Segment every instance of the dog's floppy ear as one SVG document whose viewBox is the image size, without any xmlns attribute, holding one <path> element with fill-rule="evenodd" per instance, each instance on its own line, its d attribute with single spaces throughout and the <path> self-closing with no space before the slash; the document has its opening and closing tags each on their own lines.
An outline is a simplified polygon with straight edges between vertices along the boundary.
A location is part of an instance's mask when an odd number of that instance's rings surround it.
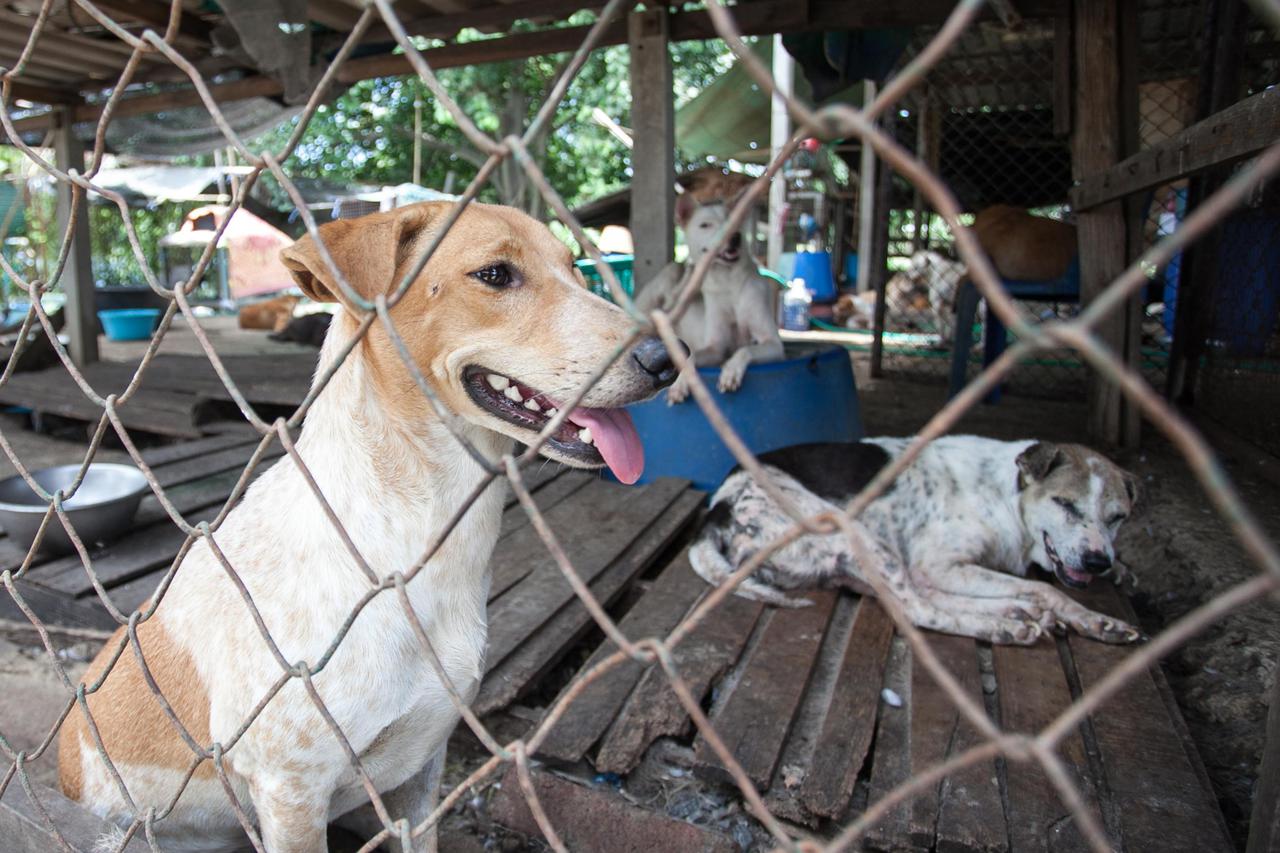
<svg viewBox="0 0 1280 853">
<path fill-rule="evenodd" d="M 1065 456 L 1057 445 L 1049 442 L 1037 442 L 1026 449 L 1016 459 L 1018 470 L 1018 490 L 1024 489 L 1029 483 L 1043 480 L 1065 461 Z"/>
<path fill-rule="evenodd" d="M 690 218 L 698 206 L 698 202 L 694 195 L 692 190 L 688 189 L 677 197 L 676 202 L 675 215 L 676 221 L 679 227 L 684 228 Z"/>
<path fill-rule="evenodd" d="M 1125 489 L 1129 499 L 1131 511 L 1139 507 L 1143 494 L 1139 477 L 1127 471 L 1122 470 L 1121 474 Z"/>
<path fill-rule="evenodd" d="M 387 293 L 397 285 L 396 272 L 407 259 L 419 233 L 435 219 L 438 212 L 434 203 L 423 203 L 351 220 L 337 220 L 320 226 L 319 234 L 332 259 L 346 278 L 349 285 L 363 298 L 371 301 L 378 293 Z M 307 296 L 318 302 L 340 302 L 351 307 L 330 266 L 324 259 L 311 235 L 305 235 L 280 253 L 281 261 Z"/>
</svg>

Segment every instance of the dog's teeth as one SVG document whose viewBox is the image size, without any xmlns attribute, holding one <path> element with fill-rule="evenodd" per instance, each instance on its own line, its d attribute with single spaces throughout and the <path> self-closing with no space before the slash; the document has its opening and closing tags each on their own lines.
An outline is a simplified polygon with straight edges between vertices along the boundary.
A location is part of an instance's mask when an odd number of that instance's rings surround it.
<svg viewBox="0 0 1280 853">
<path fill-rule="evenodd" d="M 593 438 L 589 428 L 583 428 L 579 430 L 578 435 L 579 440 L 586 444 L 593 444 Z"/>
<path fill-rule="evenodd" d="M 536 400 L 532 397 L 525 401 L 524 406 L 527 409 L 534 412 L 540 412 L 541 408 Z"/>
<path fill-rule="evenodd" d="M 508 385 L 503 392 L 506 397 L 513 402 L 518 403 L 523 401 L 522 395 L 516 386 L 512 385 Z"/>
<path fill-rule="evenodd" d="M 490 387 L 496 391 L 503 391 L 509 387 L 510 381 L 507 377 L 496 374 L 487 374 L 486 380 Z"/>
</svg>

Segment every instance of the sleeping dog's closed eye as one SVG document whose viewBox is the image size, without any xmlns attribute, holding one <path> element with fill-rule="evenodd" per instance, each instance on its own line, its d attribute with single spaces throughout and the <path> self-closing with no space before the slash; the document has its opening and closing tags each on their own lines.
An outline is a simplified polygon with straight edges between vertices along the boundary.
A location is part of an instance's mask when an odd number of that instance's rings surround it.
<svg viewBox="0 0 1280 853">
<path fill-rule="evenodd" d="M 1062 497 L 1056 496 L 1051 499 L 1066 511 L 1072 517 L 1078 519 L 1083 517 L 1077 505 L 1072 501 Z"/>
</svg>

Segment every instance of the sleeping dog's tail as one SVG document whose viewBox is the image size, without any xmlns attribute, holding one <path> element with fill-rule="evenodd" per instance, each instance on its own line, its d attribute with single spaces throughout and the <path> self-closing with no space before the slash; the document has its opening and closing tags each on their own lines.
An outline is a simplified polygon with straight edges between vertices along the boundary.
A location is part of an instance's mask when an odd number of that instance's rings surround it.
<svg viewBox="0 0 1280 853">
<path fill-rule="evenodd" d="M 727 529 L 732 522 L 732 508 L 729 501 L 725 500 L 713 505 L 705 520 L 696 540 L 689 550 L 689 561 L 695 572 L 712 587 L 720 587 L 737 569 L 725 555 Z M 735 592 L 742 597 L 781 607 L 797 608 L 812 605 L 811 600 L 789 597 L 776 588 L 747 577 L 737 587 Z"/>
</svg>

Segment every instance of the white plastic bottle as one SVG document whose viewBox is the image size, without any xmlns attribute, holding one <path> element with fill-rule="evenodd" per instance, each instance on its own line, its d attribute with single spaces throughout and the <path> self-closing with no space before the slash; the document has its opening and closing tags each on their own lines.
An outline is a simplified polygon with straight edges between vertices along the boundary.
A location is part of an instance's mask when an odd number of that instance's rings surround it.
<svg viewBox="0 0 1280 853">
<path fill-rule="evenodd" d="M 803 279 L 795 278 L 788 282 L 782 301 L 782 327 L 787 330 L 796 331 L 806 331 L 809 327 L 810 308 L 812 301 L 812 297 L 807 288 Z"/>
</svg>

